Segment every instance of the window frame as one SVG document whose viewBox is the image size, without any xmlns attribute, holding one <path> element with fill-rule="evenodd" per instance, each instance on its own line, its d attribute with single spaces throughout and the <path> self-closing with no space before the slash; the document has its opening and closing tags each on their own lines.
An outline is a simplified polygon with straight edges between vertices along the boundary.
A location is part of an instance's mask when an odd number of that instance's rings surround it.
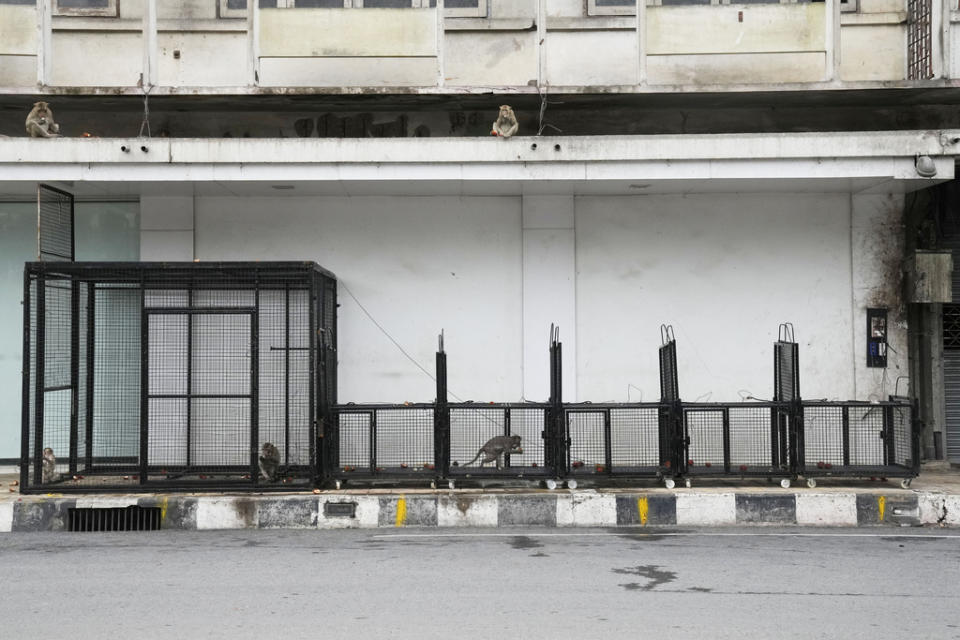
<svg viewBox="0 0 960 640">
<path fill-rule="evenodd" d="M 444 7 L 444 17 L 487 17 L 487 10 L 488 0 L 477 0 L 477 7 L 459 8 L 452 8 Z M 343 8 L 348 9 L 358 9 L 369 8 L 363 6 L 364 0 L 343 0 Z M 402 8 L 430 8 L 430 0 L 407 0 L 409 7 L 399 7 Z M 296 0 L 277 0 L 277 8 L 296 8 Z M 220 0 L 221 5 L 225 5 L 225 0 Z M 233 16 L 225 16 L 222 12 L 221 17 L 235 17 Z M 248 6 L 250 1 L 257 1 L 255 0 L 248 0 Z M 232 10 L 233 13 L 240 10 Z"/>
<path fill-rule="evenodd" d="M 596 6 L 596 0 L 588 0 L 587 7 L 587 15 L 591 17 L 630 16 L 635 16 L 635 3 L 628 6 Z M 735 0 L 712 0 L 708 3 L 684 5 L 681 6 L 706 6 L 748 4 L 798 4 L 797 0 L 778 0 L 778 2 L 761 3 L 739 2 Z M 841 12 L 857 12 L 859 8 L 859 0 L 841 0 Z M 646 0 L 646 6 L 664 6 L 662 0 Z"/>
<path fill-rule="evenodd" d="M 217 17 L 223 19 L 246 18 L 251 2 L 257 2 L 260 0 L 247 0 L 247 7 L 243 9 L 230 9 L 228 6 L 228 0 L 217 0 Z"/>
<path fill-rule="evenodd" d="M 115 18 L 119 17 L 119 0 L 107 0 L 109 6 L 105 7 L 60 7 L 60 0 L 53 0 L 51 8 L 52 15 L 58 17 L 62 16 L 77 17 L 104 17 Z"/>
</svg>

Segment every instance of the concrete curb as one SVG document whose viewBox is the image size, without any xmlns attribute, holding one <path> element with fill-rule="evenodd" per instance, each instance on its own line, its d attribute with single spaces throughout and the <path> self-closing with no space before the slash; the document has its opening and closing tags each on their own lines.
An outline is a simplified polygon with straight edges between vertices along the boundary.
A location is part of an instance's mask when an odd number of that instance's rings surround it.
<svg viewBox="0 0 960 640">
<path fill-rule="evenodd" d="M 549 494 L 539 493 L 499 494 L 443 492 L 420 494 L 395 493 L 374 495 L 334 492 L 320 494 L 225 496 L 196 496 L 192 495 L 87 497 L 25 496 L 17 501 L 0 503 L 0 532 L 67 531 L 69 514 L 72 508 L 122 508 L 134 505 L 160 509 L 161 528 L 174 530 L 387 528 L 406 527 L 502 527 L 525 526 L 550 527 L 715 526 L 746 525 L 875 526 L 960 525 L 960 495 L 933 492 L 807 493 L 774 494 L 745 491 L 714 493 L 681 492 L 671 493 L 579 491 Z"/>
</svg>

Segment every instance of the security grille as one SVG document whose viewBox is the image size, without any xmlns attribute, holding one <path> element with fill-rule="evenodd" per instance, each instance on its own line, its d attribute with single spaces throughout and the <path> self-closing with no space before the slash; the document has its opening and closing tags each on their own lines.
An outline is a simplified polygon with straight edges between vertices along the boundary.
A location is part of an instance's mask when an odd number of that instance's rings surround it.
<svg viewBox="0 0 960 640">
<path fill-rule="evenodd" d="M 908 79 L 914 80 L 921 79 L 928 79 L 933 77 L 932 59 L 932 0 L 908 0 Z"/>
<path fill-rule="evenodd" d="M 161 509 L 157 507 L 143 507 L 132 505 L 128 507 L 102 508 L 69 508 L 68 513 L 68 531 L 74 532 L 150 531 L 159 530 L 161 522 Z"/>
<path fill-rule="evenodd" d="M 38 204 L 38 259 L 42 261 L 71 261 L 75 260 L 74 223 L 74 199 L 72 195 L 66 192 L 41 184 L 38 188 L 37 198 Z"/>
<path fill-rule="evenodd" d="M 960 349 L 960 305 L 944 305 L 943 310 L 943 345 L 944 349 Z"/>
</svg>

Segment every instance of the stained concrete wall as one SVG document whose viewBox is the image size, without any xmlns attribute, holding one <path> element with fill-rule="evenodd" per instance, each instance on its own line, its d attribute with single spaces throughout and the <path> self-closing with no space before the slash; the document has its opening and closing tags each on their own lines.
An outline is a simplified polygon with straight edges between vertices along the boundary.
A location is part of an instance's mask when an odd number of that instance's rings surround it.
<svg viewBox="0 0 960 640">
<path fill-rule="evenodd" d="M 442 46 L 437 46 L 435 13 L 429 9 L 263 9 L 256 39 L 261 86 L 433 86 L 437 83 L 438 54 L 442 51 L 445 81 L 452 86 L 525 86 L 539 75 L 535 0 L 490 3 L 488 18 L 447 18 Z M 823 81 L 829 78 L 827 3 L 786 4 L 647 7 L 643 43 L 647 59 L 647 82 L 652 85 L 702 85 Z M 170 2 L 158 3 L 161 85 L 197 87 L 245 86 L 254 82 L 249 62 L 253 45 L 246 20 L 217 18 L 216 2 Z M 548 2 L 547 32 L 543 49 L 545 82 L 553 86 L 601 86 L 637 84 L 639 76 L 639 44 L 633 16 L 585 16 L 585 2 Z M 63 86 L 134 86 L 142 69 L 142 11 L 138 3 L 122 3 L 119 18 L 57 17 L 53 19 L 51 84 Z M 905 0 L 863 0 L 857 13 L 844 13 L 841 20 L 840 76 L 843 81 L 904 80 L 907 44 Z M 27 87 L 36 84 L 37 14 L 32 6 L 0 6 L 0 86 Z M 956 69 L 959 46 L 952 46 L 946 67 Z"/>
<path fill-rule="evenodd" d="M 196 256 L 201 259 L 311 259 L 336 272 L 345 288 L 340 291 L 340 388 L 342 401 L 408 401 L 433 399 L 433 383 L 397 350 L 349 295 L 347 288 L 413 357 L 431 371 L 436 333 L 445 328 L 450 356 L 450 388 L 465 399 L 494 400 L 540 399 L 546 393 L 524 367 L 536 367 L 538 349 L 545 352 L 547 319 L 536 301 L 545 296 L 565 342 L 566 400 L 656 400 L 659 396 L 656 356 L 661 322 L 673 324 L 678 339 L 681 388 L 684 399 L 737 400 L 741 395 L 772 396 L 772 348 L 780 322 L 793 322 L 800 342 L 802 387 L 804 398 L 869 399 L 892 393 L 894 379 L 906 371 L 905 327 L 896 298 L 900 260 L 899 197 L 834 194 L 729 194 L 702 195 L 556 197 L 563 202 L 505 197 L 409 197 L 197 198 L 196 203 Z M 890 364 L 887 370 L 865 368 L 865 308 L 882 304 L 891 308 Z M 569 206 L 573 229 L 561 213 Z"/>
<path fill-rule="evenodd" d="M 0 87 L 5 86 L 18 87 L 35 85 L 37 76 L 36 66 L 37 40 L 37 13 L 35 7 L 27 5 L 5 5 L 0 5 Z"/>
<path fill-rule="evenodd" d="M 0 202 L 0 324 L 5 330 L 0 333 L 0 458 L 18 458 L 20 454 L 22 341 L 22 320 L 23 270 L 24 262 L 36 259 L 36 203 Z M 77 258 L 81 260 L 138 260 L 139 214 L 137 203 L 103 203 L 81 202 L 76 205 L 76 240 Z"/>
<path fill-rule="evenodd" d="M 341 284 L 339 299 L 339 392 L 341 401 L 432 401 L 435 396 L 435 383 L 408 360 L 370 320 L 360 303 L 408 353 L 432 373 L 437 334 L 444 328 L 450 353 L 449 390 L 466 400 L 519 400 L 522 392 L 522 281 L 521 199 L 437 197 L 196 198 L 196 257 L 202 260 L 314 260 L 336 274 Z"/>
</svg>

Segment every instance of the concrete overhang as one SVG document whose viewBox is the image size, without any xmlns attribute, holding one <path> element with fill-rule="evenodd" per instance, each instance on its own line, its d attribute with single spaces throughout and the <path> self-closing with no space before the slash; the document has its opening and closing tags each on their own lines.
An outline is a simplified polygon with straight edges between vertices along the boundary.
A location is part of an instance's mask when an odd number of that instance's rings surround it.
<svg viewBox="0 0 960 640">
<path fill-rule="evenodd" d="M 500 195 L 523 193 L 621 194 L 753 191 L 808 192 L 907 192 L 953 179 L 955 158 L 960 149 L 960 130 L 915 131 L 635 136 L 556 136 L 500 138 L 279 139 L 73 139 L 0 139 L 0 197 L 28 196 L 36 182 L 74 183 L 79 195 L 131 195 L 182 191 L 209 195 L 429 194 Z M 919 154 L 931 157 L 937 173 L 927 179 L 918 175 L 914 160 Z"/>
</svg>

